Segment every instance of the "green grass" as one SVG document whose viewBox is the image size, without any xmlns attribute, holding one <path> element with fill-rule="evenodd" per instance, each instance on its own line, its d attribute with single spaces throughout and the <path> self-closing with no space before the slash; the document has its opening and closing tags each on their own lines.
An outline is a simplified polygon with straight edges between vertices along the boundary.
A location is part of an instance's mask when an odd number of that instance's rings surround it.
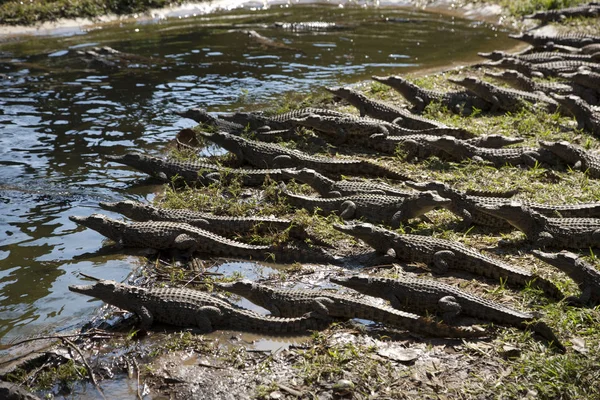
<svg viewBox="0 0 600 400">
<path fill-rule="evenodd" d="M 182 3 L 182 0 L 23 0 L 7 0 L 0 3 L 0 20 L 3 24 L 14 25 L 29 25 L 41 22 L 54 21 L 63 18 L 92 18 L 102 16 L 108 14 L 117 14 L 119 15 L 143 12 L 153 8 L 165 7 L 174 4 Z"/>
</svg>

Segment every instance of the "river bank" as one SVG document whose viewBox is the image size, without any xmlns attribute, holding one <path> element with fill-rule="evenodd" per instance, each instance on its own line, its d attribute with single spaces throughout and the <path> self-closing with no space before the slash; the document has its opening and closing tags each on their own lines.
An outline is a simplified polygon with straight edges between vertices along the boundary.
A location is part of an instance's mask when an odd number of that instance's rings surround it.
<svg viewBox="0 0 600 400">
<path fill-rule="evenodd" d="M 229 338 L 174 332 L 163 335 L 159 330 L 142 340 L 133 337 L 131 318 L 115 335 L 113 330 L 90 330 L 76 343 L 88 360 L 94 359 L 92 370 L 104 379 L 97 381 L 107 397 L 116 397 L 110 377 L 129 375 L 134 389 L 126 394 L 131 397 L 170 395 L 175 398 L 240 398 L 331 397 L 452 398 L 459 396 L 470 398 L 593 398 L 598 395 L 594 383 L 598 378 L 598 309 L 574 309 L 561 302 L 553 302 L 534 290 L 515 291 L 497 286 L 496 282 L 443 278 L 447 283 L 456 283 L 496 301 L 525 306 L 546 313 L 551 326 L 568 345 L 569 353 L 558 355 L 528 333 L 513 328 L 493 327 L 491 339 L 480 341 L 437 341 L 406 333 L 399 334 L 351 323 L 341 323 L 310 338 L 283 341 L 279 346 L 276 340 L 261 348 L 261 337 L 237 335 L 233 345 Z M 443 180 L 463 189 L 521 188 L 520 198 L 558 204 L 567 201 L 597 200 L 600 196 L 599 186 L 582 172 L 548 170 L 541 167 L 525 171 L 510 167 L 495 169 L 472 163 L 450 163 L 434 158 L 406 164 L 399 155 L 380 160 L 401 163 L 414 178 Z M 533 265 L 568 293 L 576 293 L 576 288 L 565 277 L 534 261 L 517 233 L 498 234 L 479 229 L 464 231 L 457 229 L 455 217 L 441 210 L 427 222 L 412 223 L 401 228 L 411 232 L 453 239 L 494 253 L 515 264 L 529 268 Z M 572 139 L 573 119 L 527 111 L 513 115 L 476 115 L 460 117 L 434 105 L 425 111 L 425 115 L 453 126 L 468 128 L 482 134 L 490 132 L 525 137 L 528 145 L 540 138 L 547 140 Z M 58 387 L 67 391 L 87 373 L 70 343 L 66 342 L 60 351 L 52 350 L 47 353 L 55 356 L 32 374 L 12 375 L 13 379 Z M 249 192 L 222 189 L 172 191 L 167 185 L 164 204 L 174 207 L 220 207 L 226 213 L 237 215 L 255 210 L 252 202 L 242 209 L 232 205 L 248 200 Z M 189 271 L 176 265 L 149 264 L 136 284 L 186 286 L 206 289 L 214 279 L 232 279 L 240 276 L 213 277 L 209 274 L 218 270 L 203 259 L 203 271 Z M 301 286 L 321 286 L 326 276 L 341 269 L 312 266 L 296 268 L 272 272 L 266 277 L 274 285 L 295 283 Z M 410 76 L 415 82 L 430 88 L 448 89 L 447 76 L 483 75 L 475 68 L 456 70 L 425 77 Z M 399 104 L 404 101 L 398 94 L 379 84 L 361 85 L 361 90 L 370 97 Z M 330 96 L 319 95 L 301 103 L 355 112 L 349 105 L 334 101 Z M 322 237 L 361 252 L 365 248 L 328 228 Z M 280 112 L 300 105 L 299 97 L 272 106 L 271 112 Z M 75 385 L 77 397 L 95 397 L 93 384 Z M 596 138 L 579 132 L 575 142 L 597 149 Z M 403 264 L 387 266 L 389 276 L 416 270 Z M 311 215 L 311 223 L 326 229 L 332 222 Z M 288 210 L 271 208 L 268 213 L 289 217 Z M 496 246 L 501 239 L 510 240 L 507 247 Z M 104 318 L 98 317 L 95 323 L 103 329 Z M 225 195 L 231 208 L 219 204 Z M 557 27 L 570 30 L 569 22 Z M 573 26 L 586 26 L 582 21 L 576 21 Z"/>
</svg>

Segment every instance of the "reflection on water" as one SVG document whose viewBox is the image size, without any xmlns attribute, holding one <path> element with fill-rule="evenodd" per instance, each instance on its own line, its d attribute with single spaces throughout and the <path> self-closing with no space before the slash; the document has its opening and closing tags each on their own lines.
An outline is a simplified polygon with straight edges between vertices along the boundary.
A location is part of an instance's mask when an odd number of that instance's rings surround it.
<svg viewBox="0 0 600 400">
<path fill-rule="evenodd" d="M 158 188 L 141 181 L 142 176 L 122 166 L 107 163 L 103 156 L 134 150 L 158 153 L 177 131 L 194 123 L 174 115 L 173 111 L 199 105 L 213 111 L 259 108 L 286 92 L 307 92 L 318 86 L 358 81 L 369 77 L 445 65 L 453 60 L 470 58 L 478 51 L 510 47 L 506 34 L 480 23 L 406 9 L 311 6 L 283 7 L 257 11 L 245 9 L 153 24 L 142 23 L 102 28 L 80 35 L 27 38 L 0 43 L 0 336 L 6 342 L 18 336 L 71 327 L 87 319 L 99 303 L 68 292 L 67 286 L 78 281 L 78 271 L 104 278 L 122 280 L 137 266 L 135 257 L 120 255 L 73 258 L 80 254 L 93 253 L 103 245 L 101 235 L 75 226 L 67 217 L 98 212 L 97 202 L 124 199 L 150 201 Z M 273 27 L 273 22 L 321 21 L 335 22 L 340 29 L 333 31 L 291 31 Z M 95 46 L 109 46 L 127 54 L 110 64 L 77 54 Z M 240 269 L 244 264 L 230 264 L 230 270 Z"/>
</svg>

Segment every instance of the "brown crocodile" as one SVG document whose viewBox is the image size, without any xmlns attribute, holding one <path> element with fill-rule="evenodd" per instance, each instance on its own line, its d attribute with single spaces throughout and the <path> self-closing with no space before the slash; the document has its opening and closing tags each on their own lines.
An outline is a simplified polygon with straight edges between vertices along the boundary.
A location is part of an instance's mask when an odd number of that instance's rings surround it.
<svg viewBox="0 0 600 400">
<path fill-rule="evenodd" d="M 154 288 L 150 289 L 128 285 L 109 280 L 96 279 L 94 285 L 72 285 L 68 287 L 70 291 L 97 298 L 113 306 L 135 313 L 140 319 L 139 327 L 140 331 L 147 331 L 155 323 L 161 323 L 183 327 L 193 327 L 202 332 L 210 332 L 216 329 L 229 329 L 247 331 L 255 331 L 273 334 L 294 334 L 323 328 L 328 324 L 321 316 L 310 314 L 296 318 L 281 318 L 261 315 L 234 305 L 207 293 L 185 288 Z"/>
<path fill-rule="evenodd" d="M 329 278 L 331 282 L 354 289 L 364 294 L 387 299 L 394 308 L 413 310 L 419 314 L 434 313 L 441 313 L 445 321 L 452 321 L 460 314 L 491 321 L 524 329 L 530 329 L 538 333 L 561 351 L 566 350 L 545 322 L 538 320 L 534 314 L 518 311 L 502 304 L 482 298 L 461 290 L 453 286 L 431 280 L 415 278 L 401 277 L 396 279 L 382 278 L 364 275 L 355 275 L 353 276 Z"/>
<path fill-rule="evenodd" d="M 577 96 L 573 95 L 562 96 L 557 94 L 550 94 L 561 106 L 561 109 L 565 109 L 574 116 L 578 124 L 577 129 L 583 129 L 594 135 L 600 136 L 600 111 L 594 108 Z"/>
<path fill-rule="evenodd" d="M 591 178 L 600 178 L 600 156 L 574 144 L 564 141 L 553 142 L 545 141 L 538 141 L 541 147 L 550 151 L 565 162 L 570 165 L 571 168 L 579 170 L 583 172 Z"/>
<path fill-rule="evenodd" d="M 432 321 L 414 314 L 401 311 L 385 305 L 377 304 L 371 299 L 367 297 L 359 298 L 329 290 L 281 289 L 268 286 L 247 280 L 228 283 L 215 283 L 216 287 L 243 297 L 268 310 L 275 316 L 282 317 L 300 317 L 312 312 L 318 313 L 326 317 L 349 319 L 355 318 L 383 323 L 390 326 L 429 336 L 438 337 L 467 338 L 484 336 L 487 332 L 467 330 Z"/>
</svg>

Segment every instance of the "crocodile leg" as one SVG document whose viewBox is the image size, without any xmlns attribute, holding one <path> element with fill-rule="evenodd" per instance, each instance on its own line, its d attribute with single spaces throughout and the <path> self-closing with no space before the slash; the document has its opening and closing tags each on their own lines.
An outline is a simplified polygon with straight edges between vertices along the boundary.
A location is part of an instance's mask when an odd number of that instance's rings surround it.
<svg viewBox="0 0 600 400">
<path fill-rule="evenodd" d="M 340 217 L 343 219 L 353 219 L 356 214 L 357 205 L 351 200 L 346 200 L 348 201 L 343 202 L 340 208 Z"/>
<path fill-rule="evenodd" d="M 273 166 L 276 168 L 292 168 L 296 166 L 293 163 L 291 157 L 288 155 L 279 155 L 275 157 L 274 157 L 272 161 L 273 161 Z"/>
<path fill-rule="evenodd" d="M 452 322 L 461 313 L 462 309 L 461 305 L 459 304 L 454 296 L 444 296 L 438 300 L 438 307 L 442 313 L 442 317 L 444 321 L 448 322 Z"/>
<path fill-rule="evenodd" d="M 456 257 L 453 251 L 447 250 L 443 250 L 435 253 L 433 257 L 432 271 L 439 274 L 444 274 L 448 271 L 449 267 L 447 259 Z"/>
<path fill-rule="evenodd" d="M 146 307 L 141 306 L 131 310 L 140 318 L 139 329 L 142 332 L 146 332 L 152 325 L 154 321 L 154 317 Z"/>
<path fill-rule="evenodd" d="M 211 321 L 211 318 L 218 318 L 222 316 L 222 312 L 217 307 L 211 306 L 204 306 L 199 308 L 195 314 L 195 323 L 196 327 L 200 332 L 204 333 L 208 333 L 214 331 L 214 327 Z"/>
<path fill-rule="evenodd" d="M 321 316 L 329 317 L 329 310 L 327 306 L 327 305 L 332 306 L 330 305 L 334 305 L 334 301 L 331 299 L 324 297 L 320 297 L 315 299 L 312 303 L 312 307 L 314 311 L 315 312 Z"/>
</svg>

